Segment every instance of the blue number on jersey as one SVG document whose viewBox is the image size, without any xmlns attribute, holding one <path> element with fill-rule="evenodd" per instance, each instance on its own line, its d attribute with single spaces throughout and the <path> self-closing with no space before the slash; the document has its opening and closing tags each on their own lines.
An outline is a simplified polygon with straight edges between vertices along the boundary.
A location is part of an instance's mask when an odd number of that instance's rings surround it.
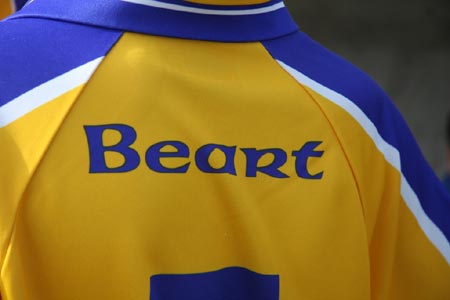
<svg viewBox="0 0 450 300">
<path fill-rule="evenodd" d="M 156 275 L 151 277 L 150 282 L 150 300 L 250 300 L 279 300 L 279 275 L 262 275 L 243 268 L 234 267 L 212 272 L 196 274 L 178 275 Z"/>
</svg>

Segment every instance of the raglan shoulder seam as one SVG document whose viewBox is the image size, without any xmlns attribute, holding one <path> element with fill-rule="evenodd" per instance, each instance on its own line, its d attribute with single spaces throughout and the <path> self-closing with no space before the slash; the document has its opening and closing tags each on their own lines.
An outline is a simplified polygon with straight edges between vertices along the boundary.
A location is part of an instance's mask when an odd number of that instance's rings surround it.
<svg viewBox="0 0 450 300">
<path fill-rule="evenodd" d="M 0 274 L 2 274 L 4 269 L 4 263 L 6 258 L 11 250 L 11 244 L 14 234 L 16 227 L 17 221 L 17 217 L 23 203 L 23 198 L 40 167 L 48 151 L 52 145 L 60 131 L 61 128 L 73 110 L 78 101 L 83 94 L 101 66 L 109 53 L 114 47 L 123 35 L 123 31 L 117 38 L 115 42 L 111 44 L 109 49 L 102 57 L 103 57 L 100 63 L 96 67 L 89 79 L 84 85 L 75 98 L 65 114 L 62 119 L 59 125 L 55 130 L 48 143 L 45 147 L 34 168 L 30 173 L 28 180 L 26 182 L 20 195 L 13 222 L 9 233 L 9 237 L 7 238 L 5 243 L 6 247 L 6 250 L 3 256 L 4 257 L 0 257 Z"/>
<path fill-rule="evenodd" d="M 360 186 L 355 173 L 354 167 L 349 159 L 348 154 L 340 137 L 337 131 L 330 118 L 324 109 L 317 101 L 304 85 L 299 82 L 281 66 L 278 62 L 264 46 L 263 47 L 266 52 L 271 58 L 271 60 L 275 63 L 277 68 L 290 77 L 308 96 L 314 103 L 320 111 L 322 115 L 326 120 L 336 139 L 339 145 L 339 147 L 345 159 L 350 171 L 352 175 L 352 180 L 358 195 L 358 199 L 360 203 L 362 211 L 362 214 L 365 220 L 366 211 L 362 199 Z"/>
<path fill-rule="evenodd" d="M 384 157 L 385 161 L 397 170 L 400 174 L 401 180 L 398 192 L 414 216 L 420 227 L 429 240 L 439 251 L 450 265 L 450 248 L 444 232 L 437 226 L 424 209 L 417 193 L 413 188 L 404 173 L 402 162 L 402 157 L 399 149 L 386 140 L 380 131 L 380 127 L 381 121 L 385 121 L 384 128 L 386 134 L 387 124 L 396 125 L 388 122 L 392 122 L 391 118 L 400 122 L 396 115 L 391 116 L 383 114 L 380 110 L 384 109 L 390 111 L 393 115 L 395 112 L 389 98 L 380 96 L 380 87 L 365 80 L 359 83 L 367 85 L 358 86 L 359 92 L 364 92 L 370 96 L 368 103 L 355 103 L 352 98 L 321 83 L 316 81 L 283 61 L 275 59 L 281 67 L 295 79 L 299 84 L 304 85 L 338 105 L 358 122 L 363 129 L 369 136 L 375 145 L 377 149 Z M 366 112 L 371 109 L 376 113 L 375 119 L 370 119 Z M 367 105 L 364 109 L 358 105 Z"/>
</svg>

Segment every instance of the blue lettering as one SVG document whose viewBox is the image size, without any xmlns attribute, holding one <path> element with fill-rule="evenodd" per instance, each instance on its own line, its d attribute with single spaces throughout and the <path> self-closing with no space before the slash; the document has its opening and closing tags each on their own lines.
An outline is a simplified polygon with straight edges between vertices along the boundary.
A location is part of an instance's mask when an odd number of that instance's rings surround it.
<svg viewBox="0 0 450 300">
<path fill-rule="evenodd" d="M 229 147 L 221 145 L 215 144 L 209 144 L 199 148 L 196 154 L 196 163 L 198 168 L 202 171 L 206 173 L 215 173 L 217 174 L 222 173 L 227 173 L 233 175 L 237 175 L 234 162 L 235 158 L 236 151 L 236 147 Z M 209 164 L 209 159 L 212 153 L 216 149 L 224 153 L 226 160 L 224 166 L 220 168 L 214 168 Z"/>
<path fill-rule="evenodd" d="M 84 126 L 88 144 L 90 158 L 89 173 L 123 173 L 132 171 L 138 168 L 141 162 L 140 154 L 131 146 L 137 141 L 137 133 L 133 127 L 122 124 L 108 124 L 110 125 Z M 162 141 L 149 147 L 145 154 L 145 160 L 149 169 L 159 173 L 184 174 L 188 172 L 194 158 L 190 157 L 190 149 L 188 145 L 180 141 Z M 287 162 L 287 154 L 283 149 L 275 148 L 266 149 L 246 148 L 240 148 L 246 159 L 246 169 L 245 176 L 253 178 L 261 175 L 261 173 L 274 178 L 289 178 L 289 176 L 280 170 Z M 195 153 L 195 165 L 201 172 L 211 174 L 226 174 L 237 176 L 236 165 L 236 158 L 237 146 L 229 146 L 211 143 L 200 147 Z M 321 158 L 325 153 L 316 149 L 324 142 L 318 141 L 307 142 L 297 151 L 293 151 L 292 155 L 295 159 L 295 167 L 296 175 L 300 178 L 310 180 L 321 180 L 324 175 L 324 170 L 313 175 L 308 168 L 311 158 Z M 119 134 L 120 140 L 113 145 L 105 145 L 104 133 L 110 131 Z M 125 159 L 119 166 L 113 165 L 106 158 L 106 153 L 117 153 Z M 219 166 L 211 164 L 210 160 L 215 157 L 215 151 L 226 159 Z M 170 163 L 163 164 L 165 158 L 171 158 Z"/>
<path fill-rule="evenodd" d="M 153 300 L 253 300 L 279 300 L 280 288 L 280 282 L 279 275 L 268 275 L 257 273 L 241 267 L 231 267 L 220 270 L 211 272 L 191 274 L 165 274 L 155 275 L 150 278 L 150 299 Z"/>
<path fill-rule="evenodd" d="M 128 125 L 114 124 L 109 125 L 93 126 L 84 126 L 84 127 L 88 142 L 90 158 L 90 173 L 120 173 L 129 172 L 136 169 L 140 163 L 140 158 L 138 153 L 130 147 L 137 139 L 137 135 L 134 129 Z M 105 155 L 106 152 L 115 152 L 121 154 L 125 160 L 123 165 L 113 168 L 108 167 L 106 162 Z M 103 142 L 103 133 L 108 130 L 113 130 L 121 134 L 121 140 L 115 145 L 105 146 Z"/>
<path fill-rule="evenodd" d="M 190 153 L 189 149 L 187 145 L 181 142 L 177 141 L 169 141 L 167 142 L 161 142 L 154 145 L 149 148 L 146 154 L 146 162 L 149 168 L 159 173 L 185 173 L 189 170 L 190 163 L 187 163 L 182 166 L 175 168 L 167 168 L 161 164 L 161 158 L 189 158 Z M 171 146 L 177 149 L 176 151 L 168 152 L 162 152 L 163 148 L 167 146 Z"/>
<path fill-rule="evenodd" d="M 300 178 L 307 179 L 319 180 L 323 178 L 324 171 L 313 175 L 309 173 L 307 164 L 310 157 L 314 157 L 318 158 L 323 157 L 324 151 L 315 151 L 316 148 L 322 144 L 322 142 L 307 142 L 299 151 L 295 151 L 291 154 L 296 158 L 296 170 L 297 174 Z"/>
<path fill-rule="evenodd" d="M 278 178 L 289 178 L 289 176 L 278 170 L 285 164 L 287 160 L 287 156 L 286 152 L 281 149 L 267 149 L 259 150 L 252 148 L 240 149 L 247 156 L 247 166 L 246 177 L 257 177 L 257 171 L 273 177 Z M 263 166 L 258 166 L 258 163 L 265 154 L 271 154 L 274 156 L 274 160 L 269 165 Z"/>
</svg>

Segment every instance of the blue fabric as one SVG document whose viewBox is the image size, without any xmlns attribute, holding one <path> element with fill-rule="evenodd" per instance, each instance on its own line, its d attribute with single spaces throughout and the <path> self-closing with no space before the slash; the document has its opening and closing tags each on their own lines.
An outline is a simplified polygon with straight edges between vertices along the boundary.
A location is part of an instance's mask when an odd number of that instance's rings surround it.
<svg viewBox="0 0 450 300">
<path fill-rule="evenodd" d="M 18 10 L 22 8 L 25 4 L 28 1 L 26 0 L 15 0 L 16 10 Z"/>
<path fill-rule="evenodd" d="M 212 9 L 210 8 L 225 10 L 245 9 L 249 9 L 265 7 L 281 2 L 283 2 L 283 0 L 272 0 L 265 3 L 260 4 L 242 5 L 219 5 L 203 4 L 191 2 L 189 2 L 185 0 L 157 0 L 158 2 L 162 2 L 172 4 L 180 5 L 190 7 L 202 8 L 207 9 Z"/>
<path fill-rule="evenodd" d="M 263 14 L 240 16 L 226 16 L 206 15 L 175 11 L 135 4 L 117 0 L 112 1 L 96 0 L 83 1 L 73 0 L 35 0 L 10 18 L 20 18 L 35 17 L 69 21 L 78 23 L 105 27 L 125 31 L 156 35 L 193 39 L 230 42 L 256 41 L 270 39 L 288 34 L 296 31 L 297 27 L 286 8 Z M 256 8 L 275 4 L 281 1 L 277 0 L 264 5 L 250 6 Z M 236 7 L 219 7 L 215 6 L 212 8 L 225 10 L 236 9 Z M 201 7 L 208 7 L 204 5 L 187 4 L 190 6 Z M 181 2 L 186 6 L 186 1 L 168 1 L 172 2 Z M 247 9 L 247 5 L 238 9 Z"/>
<path fill-rule="evenodd" d="M 450 193 L 450 173 L 448 173 L 444 176 L 443 181 L 444 185 L 448 192 Z"/>
<path fill-rule="evenodd" d="M 234 267 L 225 269 L 219 271 L 199 274 L 173 275 L 157 275 L 152 277 L 150 281 L 150 299 L 153 300 L 250 300 L 279 300 L 279 276 L 275 275 L 262 275 L 243 268 Z"/>
<path fill-rule="evenodd" d="M 374 123 L 383 139 L 400 151 L 402 172 L 417 195 L 424 210 L 430 218 L 441 230 L 449 241 L 450 239 L 450 197 L 441 183 L 424 158 L 412 134 L 395 106 L 385 93 L 365 74 L 344 60 L 327 50 L 303 33 L 299 32 L 279 39 L 263 42 L 266 48 L 274 58 L 281 61 L 321 84 L 343 95 L 355 103 L 368 117 Z"/>
<path fill-rule="evenodd" d="M 106 54 L 120 36 L 120 32 L 72 24 L 39 19 L 8 20 L 0 23 L 0 106 L 12 100 L 35 87 L 68 71 Z"/>
</svg>

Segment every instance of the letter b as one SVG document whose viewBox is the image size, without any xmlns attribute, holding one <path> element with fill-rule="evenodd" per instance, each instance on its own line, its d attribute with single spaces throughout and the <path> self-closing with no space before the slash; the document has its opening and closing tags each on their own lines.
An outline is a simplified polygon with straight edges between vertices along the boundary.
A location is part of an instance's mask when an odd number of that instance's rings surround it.
<svg viewBox="0 0 450 300">
<path fill-rule="evenodd" d="M 90 162 L 90 173 L 125 173 L 136 169 L 140 163 L 140 158 L 138 152 L 130 147 L 137 140 L 137 135 L 134 129 L 128 125 L 118 124 L 112 124 L 110 125 L 88 126 L 84 126 L 89 148 Z M 106 162 L 105 155 L 106 152 L 113 152 L 118 153 L 124 157 L 125 161 L 121 166 L 112 168 L 108 167 Z M 103 142 L 103 133 L 108 130 L 112 130 L 117 132 L 121 135 L 121 140 L 117 144 L 109 146 L 105 146 Z"/>
</svg>

